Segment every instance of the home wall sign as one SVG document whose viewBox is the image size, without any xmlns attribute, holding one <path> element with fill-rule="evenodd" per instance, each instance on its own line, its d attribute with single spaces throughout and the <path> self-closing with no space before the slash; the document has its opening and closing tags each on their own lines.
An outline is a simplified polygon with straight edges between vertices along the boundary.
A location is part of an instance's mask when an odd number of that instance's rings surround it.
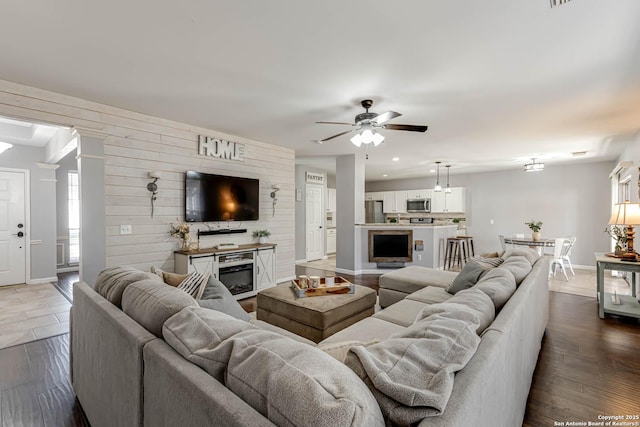
<svg viewBox="0 0 640 427">
<path fill-rule="evenodd" d="M 324 178 L 325 178 L 324 174 L 315 173 L 306 171 L 305 180 L 307 183 L 324 184 Z"/>
<path fill-rule="evenodd" d="M 218 138 L 204 136 L 200 135 L 198 143 L 198 154 L 200 155 L 237 161 L 245 161 L 245 146 L 242 144 Z"/>
</svg>

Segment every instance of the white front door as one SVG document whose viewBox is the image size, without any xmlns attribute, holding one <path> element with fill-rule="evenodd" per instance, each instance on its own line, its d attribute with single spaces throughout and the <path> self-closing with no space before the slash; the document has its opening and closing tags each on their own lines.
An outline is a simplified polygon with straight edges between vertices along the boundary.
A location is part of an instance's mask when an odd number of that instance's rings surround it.
<svg viewBox="0 0 640 427">
<path fill-rule="evenodd" d="M 324 210 L 323 201 L 323 186 L 309 185 L 306 185 L 306 260 L 309 261 L 321 259 L 323 255 L 323 214 Z"/>
<path fill-rule="evenodd" d="M 0 286 L 25 283 L 26 277 L 26 259 L 27 237 L 25 207 L 26 172 L 16 171 L 0 171 Z"/>
</svg>

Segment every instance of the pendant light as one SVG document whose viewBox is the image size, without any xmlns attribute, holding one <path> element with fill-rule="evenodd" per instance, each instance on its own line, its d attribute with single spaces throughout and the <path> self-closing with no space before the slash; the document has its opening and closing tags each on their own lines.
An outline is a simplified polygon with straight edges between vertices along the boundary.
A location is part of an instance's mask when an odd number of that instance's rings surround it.
<svg viewBox="0 0 640 427">
<path fill-rule="evenodd" d="M 449 177 L 450 169 L 451 165 L 446 165 L 447 171 L 447 180 L 446 187 L 444 191 L 446 193 L 451 193 L 452 191 L 450 186 Z"/>
<path fill-rule="evenodd" d="M 442 190 L 442 188 L 440 184 L 439 183 L 439 167 L 441 163 L 440 161 L 436 161 L 437 169 L 437 180 L 434 189 L 435 192 L 441 192 Z"/>
</svg>

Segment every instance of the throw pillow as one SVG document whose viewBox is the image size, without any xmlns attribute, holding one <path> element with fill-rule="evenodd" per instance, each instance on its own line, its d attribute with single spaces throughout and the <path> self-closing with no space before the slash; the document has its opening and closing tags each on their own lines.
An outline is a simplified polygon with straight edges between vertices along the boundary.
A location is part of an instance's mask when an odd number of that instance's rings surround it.
<svg viewBox="0 0 640 427">
<path fill-rule="evenodd" d="M 470 261 L 466 263 L 460 273 L 455 278 L 447 288 L 446 291 L 451 294 L 454 294 L 464 289 L 467 289 L 475 285 L 482 275 L 487 271 L 485 267 L 478 263 Z"/>
<path fill-rule="evenodd" d="M 337 360 L 344 363 L 344 361 L 350 349 L 355 346 L 362 346 L 366 347 L 375 344 L 381 341 L 378 339 L 374 339 L 369 341 L 364 341 L 352 340 L 318 345 L 319 349 L 325 352 Z"/>
<path fill-rule="evenodd" d="M 176 287 L 187 278 L 190 274 L 184 274 L 172 273 L 164 271 L 152 265 L 151 269 L 151 273 L 155 274 L 160 278 L 167 284 L 171 286 Z"/>
<path fill-rule="evenodd" d="M 221 282 L 212 276 L 210 276 L 205 286 L 202 294 L 197 302 L 201 307 L 222 312 L 227 314 L 237 319 L 245 321 L 250 321 L 250 317 L 235 299 L 226 286 Z"/>
<path fill-rule="evenodd" d="M 195 272 L 192 273 L 177 286 L 177 289 L 181 290 L 187 293 L 192 296 L 196 300 L 201 298 L 210 275 L 208 272 L 203 274 Z"/>
</svg>

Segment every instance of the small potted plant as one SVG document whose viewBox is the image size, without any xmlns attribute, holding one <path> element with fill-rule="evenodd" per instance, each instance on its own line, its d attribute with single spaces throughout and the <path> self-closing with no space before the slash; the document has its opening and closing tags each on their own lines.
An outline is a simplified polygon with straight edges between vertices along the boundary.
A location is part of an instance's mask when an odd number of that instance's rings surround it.
<svg viewBox="0 0 640 427">
<path fill-rule="evenodd" d="M 266 230 L 256 230 L 252 233 L 254 238 L 258 238 L 258 242 L 259 244 L 263 244 L 266 242 L 266 238 L 270 236 L 271 235 L 270 231 L 265 229 Z"/>
<path fill-rule="evenodd" d="M 615 255 L 621 256 L 626 252 L 627 240 L 627 235 L 625 229 L 615 225 L 610 226 L 612 227 L 606 227 L 604 230 L 611 238 L 615 240 Z"/>
<path fill-rule="evenodd" d="M 529 222 L 524 223 L 529 226 L 529 227 L 532 231 L 532 240 L 534 241 L 538 241 L 541 237 L 540 231 L 543 224 L 543 222 L 539 221 L 532 220 Z"/>
</svg>

